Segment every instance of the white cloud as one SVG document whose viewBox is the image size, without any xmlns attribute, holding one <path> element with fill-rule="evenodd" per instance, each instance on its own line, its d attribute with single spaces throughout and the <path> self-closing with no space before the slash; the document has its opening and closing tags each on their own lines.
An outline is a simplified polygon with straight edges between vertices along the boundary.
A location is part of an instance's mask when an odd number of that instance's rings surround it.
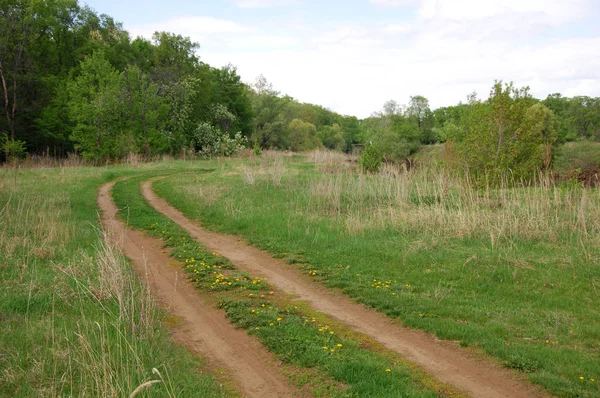
<svg viewBox="0 0 600 398">
<path fill-rule="evenodd" d="M 420 0 L 419 14 L 423 19 L 436 18 L 463 21 L 469 21 L 507 15 L 528 15 L 558 22 L 578 17 L 583 13 L 588 0 L 474 0 Z M 530 23 L 525 20 L 521 23 Z"/>
<path fill-rule="evenodd" d="M 408 6 L 413 5 L 413 4 L 418 2 L 418 0 L 369 0 L 371 4 L 378 5 L 376 6 L 391 7 L 395 7 Z"/>
<path fill-rule="evenodd" d="M 390 24 L 386 26 L 386 27 L 381 30 L 384 32 L 394 34 L 408 34 L 412 32 L 413 32 L 414 27 L 410 24 L 404 23 L 398 23 L 394 24 Z"/>
<path fill-rule="evenodd" d="M 302 101 L 317 103 L 343 113 L 364 117 L 379 109 L 389 98 L 405 104 L 411 95 L 421 94 L 429 98 L 433 107 L 455 104 L 474 91 L 485 99 L 495 79 L 512 80 L 517 86 L 530 85 L 534 96 L 543 97 L 552 92 L 600 96 L 600 36 L 581 33 L 569 33 L 567 28 L 591 12 L 587 0 L 462 0 L 370 0 L 376 6 L 414 6 L 415 18 L 394 21 L 391 17 L 379 25 L 360 20 L 304 24 L 299 28 L 290 23 L 250 26 L 231 21 L 202 17 L 176 19 L 152 26 L 153 30 L 164 29 L 188 35 L 201 44 L 200 55 L 203 60 L 215 66 L 235 64 L 244 81 L 252 82 L 258 74 L 264 74 L 278 90 Z"/>
<path fill-rule="evenodd" d="M 201 16 L 190 16 L 170 19 L 157 24 L 136 25 L 129 27 L 129 31 L 135 36 L 150 37 L 156 31 L 168 31 L 194 38 L 200 38 L 217 34 L 230 34 L 247 33 L 253 31 L 251 29 L 232 21 L 209 17 Z"/>
<path fill-rule="evenodd" d="M 240 8 L 265 8 L 281 6 L 285 6 L 294 4 L 297 2 L 294 0 L 237 0 L 236 3 Z"/>
</svg>

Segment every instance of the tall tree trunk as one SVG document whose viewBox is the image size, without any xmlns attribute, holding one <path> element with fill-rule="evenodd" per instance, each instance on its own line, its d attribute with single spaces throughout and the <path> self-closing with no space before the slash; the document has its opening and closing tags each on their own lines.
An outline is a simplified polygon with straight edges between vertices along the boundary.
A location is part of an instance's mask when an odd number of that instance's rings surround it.
<svg viewBox="0 0 600 398">
<path fill-rule="evenodd" d="M 14 141 L 15 137 L 14 126 L 14 117 L 16 110 L 16 80 L 13 79 L 13 87 L 15 92 L 13 94 L 13 104 L 11 109 L 9 97 L 9 93 L 7 87 L 2 64 L 0 61 L 0 77 L 2 85 L 4 101 L 4 105 L 6 116 L 8 126 L 10 135 L 10 140 Z"/>
</svg>

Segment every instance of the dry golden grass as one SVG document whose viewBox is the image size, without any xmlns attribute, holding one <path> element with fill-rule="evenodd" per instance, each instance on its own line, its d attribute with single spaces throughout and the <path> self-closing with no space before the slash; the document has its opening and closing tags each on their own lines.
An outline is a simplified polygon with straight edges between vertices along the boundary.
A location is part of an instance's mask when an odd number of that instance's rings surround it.
<svg viewBox="0 0 600 398">
<path fill-rule="evenodd" d="M 7 178 L 4 191 L 0 191 L 0 273 L 2 284 L 0 320 L 8 327 L 0 333 L 0 392 L 31 394 L 53 397 L 72 396 L 127 396 L 149 377 L 148 363 L 159 367 L 149 356 L 157 339 L 160 323 L 149 290 L 138 282 L 117 248 L 98 238 L 100 232 L 91 225 L 95 215 L 94 201 L 86 205 L 90 216 L 84 225 L 76 224 L 77 200 L 67 188 L 81 184 L 82 173 L 93 178 L 101 170 L 64 168 L 54 170 L 15 170 L 2 171 Z M 160 387 L 162 394 L 172 394 L 173 388 L 167 383 Z M 84 250 L 81 245 L 98 242 L 96 250 Z"/>
<path fill-rule="evenodd" d="M 330 173 L 334 174 L 347 172 L 358 171 L 357 160 L 357 156 L 346 154 L 340 152 L 320 149 L 307 153 L 307 161 L 310 162 L 315 163 L 318 170 L 324 173 Z"/>
<path fill-rule="evenodd" d="M 575 187 L 567 188 L 554 185 L 550 179 L 541 177 L 537 185 L 519 188 L 474 188 L 466 178 L 456 176 L 440 168 L 422 168 L 407 172 L 405 168 L 386 165 L 378 175 L 368 176 L 349 172 L 336 174 L 322 173 L 312 178 L 309 183 L 310 196 L 309 209 L 344 219 L 350 233 L 360 233 L 367 229 L 377 229 L 388 228 L 426 231 L 434 236 L 459 237 L 487 236 L 493 245 L 507 240 L 521 238 L 553 241 L 575 237 L 585 243 L 597 242 L 600 235 L 600 191 Z"/>
<path fill-rule="evenodd" d="M 244 182 L 245 184 L 252 185 L 259 181 L 267 181 L 275 186 L 280 186 L 283 177 L 287 171 L 287 162 L 284 155 L 279 155 L 266 158 L 258 158 L 251 162 L 242 164 L 235 171 L 229 174 L 239 174 Z"/>
</svg>

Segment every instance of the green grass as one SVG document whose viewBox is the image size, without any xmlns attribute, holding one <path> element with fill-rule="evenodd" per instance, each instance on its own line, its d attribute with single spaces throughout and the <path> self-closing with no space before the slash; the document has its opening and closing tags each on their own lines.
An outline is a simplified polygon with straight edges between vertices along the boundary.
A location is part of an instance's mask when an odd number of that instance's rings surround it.
<svg viewBox="0 0 600 398">
<path fill-rule="evenodd" d="M 0 396 L 13 397 L 47 396 L 128 396 L 139 385 L 149 380 L 165 380 L 137 396 L 189 396 L 190 391 L 208 397 L 224 395 L 223 389 L 208 373 L 204 362 L 169 340 L 169 332 L 160 322 L 165 316 L 148 301 L 148 294 L 136 280 L 127 262 L 113 248 L 105 246 L 97 219 L 96 195 L 99 185 L 120 176 L 151 172 L 164 169 L 167 173 L 182 169 L 184 163 L 161 163 L 136 167 L 124 166 L 104 168 L 67 168 L 20 170 L 0 169 L 0 307 Z M 99 273 L 102 262 L 115 266 L 112 273 Z M 187 169 L 193 168 L 193 164 L 184 164 Z M 118 302 L 117 295 L 121 295 L 122 303 Z"/>
<path fill-rule="evenodd" d="M 600 397 L 600 266 L 600 235 L 598 231 L 599 196 L 597 191 L 571 187 L 479 191 L 449 182 L 443 175 L 417 174 L 393 187 L 399 192 L 386 192 L 388 177 L 373 177 L 367 181 L 348 173 L 341 177 L 320 173 L 320 167 L 294 160 L 288 162 L 280 184 L 273 184 L 272 159 L 243 161 L 232 161 L 212 173 L 193 179 L 177 175 L 155 183 L 155 191 L 191 218 L 200 220 L 208 228 L 242 236 L 250 243 L 298 265 L 327 286 L 340 289 L 357 300 L 402 321 L 405 325 L 428 331 L 443 339 L 456 340 L 462 345 L 487 354 L 508 367 L 527 374 L 529 379 L 554 394 L 565 397 Z"/>
<path fill-rule="evenodd" d="M 431 397 L 436 395 L 430 388 L 445 393 L 452 390 L 442 385 L 437 385 L 421 372 L 408 366 L 395 356 L 361 348 L 362 341 L 337 328 L 324 317 L 289 302 L 282 296 L 275 293 L 265 280 L 258 279 L 239 271 L 218 253 L 210 253 L 202 246 L 192 239 L 178 226 L 157 212 L 144 201 L 139 190 L 140 178 L 117 182 L 113 190 L 113 197 L 120 208 L 126 209 L 122 213 L 132 227 L 143 230 L 152 235 L 161 237 L 167 246 L 171 248 L 173 256 L 182 262 L 189 276 L 199 289 L 212 297 L 215 304 L 224 309 L 229 320 L 237 327 L 243 328 L 255 336 L 284 362 L 292 366 L 295 382 L 301 385 L 308 383 L 315 373 L 321 375 L 321 385 L 309 387 L 312 393 L 318 396 L 395 397 Z M 209 174 L 181 175 L 183 179 L 199 180 Z"/>
</svg>

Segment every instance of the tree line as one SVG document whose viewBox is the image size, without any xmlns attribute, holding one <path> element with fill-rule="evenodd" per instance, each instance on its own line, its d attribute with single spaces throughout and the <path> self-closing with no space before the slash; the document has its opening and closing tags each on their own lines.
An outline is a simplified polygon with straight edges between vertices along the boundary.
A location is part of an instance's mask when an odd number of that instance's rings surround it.
<svg viewBox="0 0 600 398">
<path fill-rule="evenodd" d="M 409 158 L 423 145 L 447 142 L 458 161 L 475 175 L 510 172 L 519 178 L 550 168 L 556 147 L 564 142 L 583 139 L 600 140 L 600 99 L 580 96 L 569 98 L 554 94 L 541 101 L 532 97 L 527 89 L 496 81 L 487 99 L 481 100 L 471 94 L 465 103 L 432 110 L 426 97 L 415 95 L 406 106 L 393 101 L 386 102 L 382 110 L 365 119 L 341 115 L 321 106 L 303 103 L 279 92 L 262 75 L 251 85 L 243 83 L 234 66 L 215 68 L 201 61 L 196 54 L 199 46 L 188 38 L 170 32 L 155 32 L 151 39 L 133 37 L 110 16 L 98 13 L 74 0 L 0 0 L 0 98 L 4 112 L 0 119 L 0 142 L 3 156 L 22 156 L 25 152 L 62 156 L 74 152 L 94 161 L 111 161 L 134 153 L 149 157 L 158 154 L 178 154 L 185 151 L 207 156 L 229 155 L 249 146 L 299 151 L 323 148 L 349 152 L 356 146 L 368 146 L 374 157 L 397 161 Z"/>
<path fill-rule="evenodd" d="M 496 81 L 487 99 L 478 99 L 475 94 L 468 95 L 466 103 L 431 110 L 427 99 L 422 96 L 412 96 L 408 105 L 403 106 L 394 101 L 385 102 L 383 110 L 360 122 L 362 141 L 372 145 L 369 156 L 398 161 L 408 158 L 423 145 L 446 142 L 446 150 L 452 157 L 456 166 L 466 171 L 476 179 L 491 182 L 500 179 L 527 180 L 540 171 L 550 171 L 557 147 L 569 141 L 588 140 L 600 141 L 600 99 L 582 96 L 569 98 L 553 93 L 543 100 L 536 99 L 530 93 L 528 87 L 519 88 L 510 83 Z"/>
<path fill-rule="evenodd" d="M 168 32 L 156 32 L 150 40 L 139 37 L 133 39 L 121 25 L 108 15 L 100 14 L 74 0 L 2 0 L 0 10 L 0 90 L 4 114 L 0 119 L 0 138 L 6 153 L 47 153 L 60 156 L 72 152 L 78 152 L 88 159 L 99 160 L 115 159 L 133 153 L 148 155 L 167 153 L 176 154 L 184 150 L 210 156 L 232 154 L 252 141 L 263 147 L 298 150 L 307 150 L 322 146 L 342 150 L 347 149 L 357 131 L 358 119 L 343 116 L 318 106 L 300 103 L 273 90 L 272 86 L 261 76 L 253 87 L 243 83 L 234 67 L 215 68 L 201 61 L 196 54 L 199 45 L 186 37 Z"/>
</svg>

